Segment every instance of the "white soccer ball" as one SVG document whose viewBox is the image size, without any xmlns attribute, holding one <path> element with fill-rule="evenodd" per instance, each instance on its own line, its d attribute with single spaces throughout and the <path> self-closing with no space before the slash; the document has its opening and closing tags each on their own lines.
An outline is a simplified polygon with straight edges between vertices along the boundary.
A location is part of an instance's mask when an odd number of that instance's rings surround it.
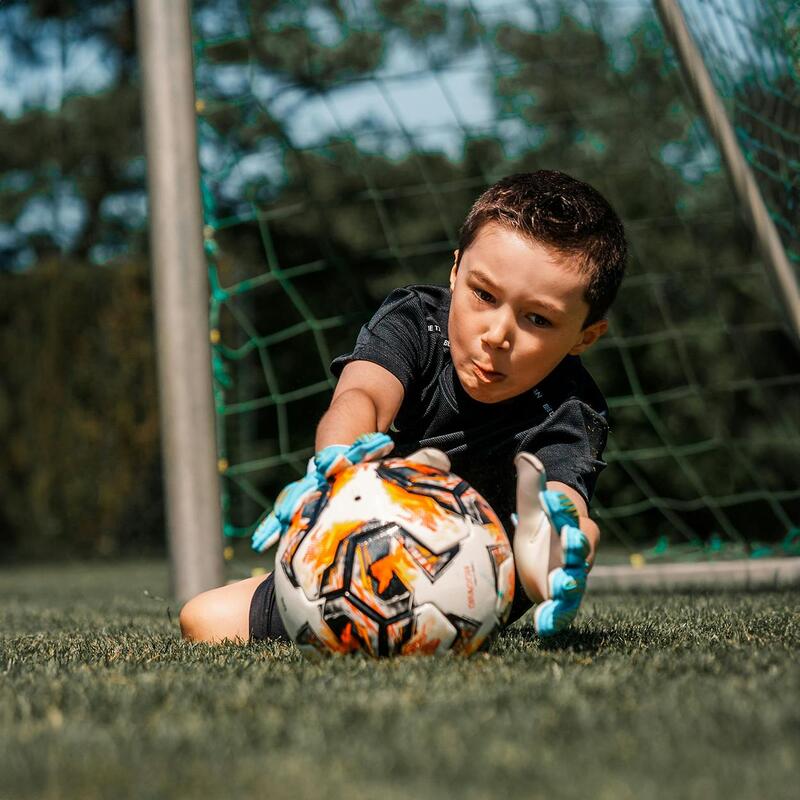
<svg viewBox="0 0 800 800">
<path fill-rule="evenodd" d="M 387 459 L 380 462 L 360 464 L 346 470 L 297 513 L 276 555 L 275 584 L 280 615 L 291 637 L 307 655 L 360 652 L 376 657 L 419 653 L 440 654 L 449 651 L 470 655 L 481 648 L 509 615 L 514 591 L 514 565 L 511 547 L 499 519 L 479 493 L 457 476 L 425 464 L 402 459 Z"/>
</svg>

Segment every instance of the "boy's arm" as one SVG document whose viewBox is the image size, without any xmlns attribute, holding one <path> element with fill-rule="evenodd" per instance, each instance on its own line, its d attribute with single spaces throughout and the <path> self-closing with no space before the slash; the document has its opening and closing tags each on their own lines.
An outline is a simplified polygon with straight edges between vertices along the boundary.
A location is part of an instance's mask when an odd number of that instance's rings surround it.
<svg viewBox="0 0 800 800">
<path fill-rule="evenodd" d="M 347 365 L 343 371 L 330 406 L 318 425 L 316 440 L 316 454 L 310 461 L 305 477 L 286 486 L 277 499 L 271 512 L 259 524 L 253 534 L 252 547 L 260 553 L 272 546 L 289 527 L 294 516 L 324 484 L 340 471 L 353 464 L 381 458 L 388 454 L 393 446 L 392 440 L 382 432 L 389 428 L 403 400 L 404 390 L 400 381 L 386 369 L 370 362 L 356 361 Z"/>
<path fill-rule="evenodd" d="M 317 427 L 315 446 L 317 453 L 329 445 L 350 444 L 361 434 L 388 430 L 401 406 L 404 396 L 404 388 L 399 379 L 385 368 L 369 361 L 353 361 L 345 366 L 338 382 L 330 405 Z"/>
</svg>

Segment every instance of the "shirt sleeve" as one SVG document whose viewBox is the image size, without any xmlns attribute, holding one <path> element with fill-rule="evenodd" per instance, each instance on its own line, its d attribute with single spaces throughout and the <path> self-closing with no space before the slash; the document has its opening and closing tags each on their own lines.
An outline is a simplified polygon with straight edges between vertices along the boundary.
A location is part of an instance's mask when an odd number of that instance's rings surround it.
<svg viewBox="0 0 800 800">
<path fill-rule="evenodd" d="M 363 360 L 378 364 L 386 369 L 398 378 L 406 391 L 420 371 L 425 355 L 423 333 L 425 329 L 425 313 L 419 298 L 414 292 L 406 288 L 393 290 L 369 322 L 361 328 L 352 352 L 338 357 L 331 363 L 330 368 L 333 375 L 338 378 L 346 365 L 354 361 Z"/>
<path fill-rule="evenodd" d="M 547 480 L 563 482 L 580 493 L 589 504 L 592 498 L 598 476 L 607 464 L 602 459 L 608 435 L 608 423 L 606 417 L 579 399 L 571 398 L 563 403 L 549 418 L 536 428 L 526 432 L 518 449 L 533 453 L 539 458 L 546 470 Z"/>
</svg>

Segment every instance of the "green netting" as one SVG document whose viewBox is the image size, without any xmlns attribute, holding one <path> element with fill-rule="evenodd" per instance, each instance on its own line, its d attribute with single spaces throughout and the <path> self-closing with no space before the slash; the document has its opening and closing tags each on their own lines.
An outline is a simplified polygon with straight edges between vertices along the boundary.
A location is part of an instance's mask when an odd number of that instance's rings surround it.
<svg viewBox="0 0 800 800">
<path fill-rule="evenodd" d="M 725 102 L 741 146 L 756 177 L 791 261 L 800 266 L 800 230 L 797 223 L 800 210 L 800 46 L 800 6 L 793 0 L 742 0 L 732 3 L 719 0 L 683 3 L 688 23 L 700 48 L 717 90 Z"/>
<path fill-rule="evenodd" d="M 487 184 L 513 171 L 556 167 L 590 182 L 609 198 L 626 222 L 632 253 L 628 276 L 611 317 L 611 331 L 585 359 L 612 407 L 612 435 L 594 507 L 608 538 L 651 557 L 691 557 L 795 550 L 800 508 L 800 360 L 714 147 L 695 109 L 649 2 L 643 0 L 416 2 L 389 0 L 224 3 L 195 2 L 198 113 L 207 241 L 212 286 L 211 319 L 220 460 L 227 536 L 248 535 L 282 486 L 302 473 L 334 384 L 327 369 L 332 356 L 350 350 L 359 326 L 393 287 L 415 282 L 445 283 L 459 227 L 472 200 Z M 796 259 L 798 81 L 786 3 L 687 2 L 687 17 L 734 112 L 735 124 L 789 249 Z"/>
</svg>

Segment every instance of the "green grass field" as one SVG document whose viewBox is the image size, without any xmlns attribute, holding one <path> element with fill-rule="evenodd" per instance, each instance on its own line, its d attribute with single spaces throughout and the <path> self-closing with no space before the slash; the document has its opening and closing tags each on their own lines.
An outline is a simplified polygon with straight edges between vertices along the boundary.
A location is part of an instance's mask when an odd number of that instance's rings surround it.
<svg viewBox="0 0 800 800">
<path fill-rule="evenodd" d="M 798 592 L 747 594 L 588 596 L 576 630 L 544 644 L 524 624 L 502 634 L 490 652 L 469 660 L 417 658 L 387 662 L 337 658 L 320 664 L 305 661 L 291 645 L 211 646 L 185 644 L 178 637 L 176 606 L 167 601 L 164 565 L 144 564 L 0 570 L 0 797 L 5 798 L 323 798 L 719 798 L 795 798 L 800 776 L 800 689 Z"/>
</svg>

